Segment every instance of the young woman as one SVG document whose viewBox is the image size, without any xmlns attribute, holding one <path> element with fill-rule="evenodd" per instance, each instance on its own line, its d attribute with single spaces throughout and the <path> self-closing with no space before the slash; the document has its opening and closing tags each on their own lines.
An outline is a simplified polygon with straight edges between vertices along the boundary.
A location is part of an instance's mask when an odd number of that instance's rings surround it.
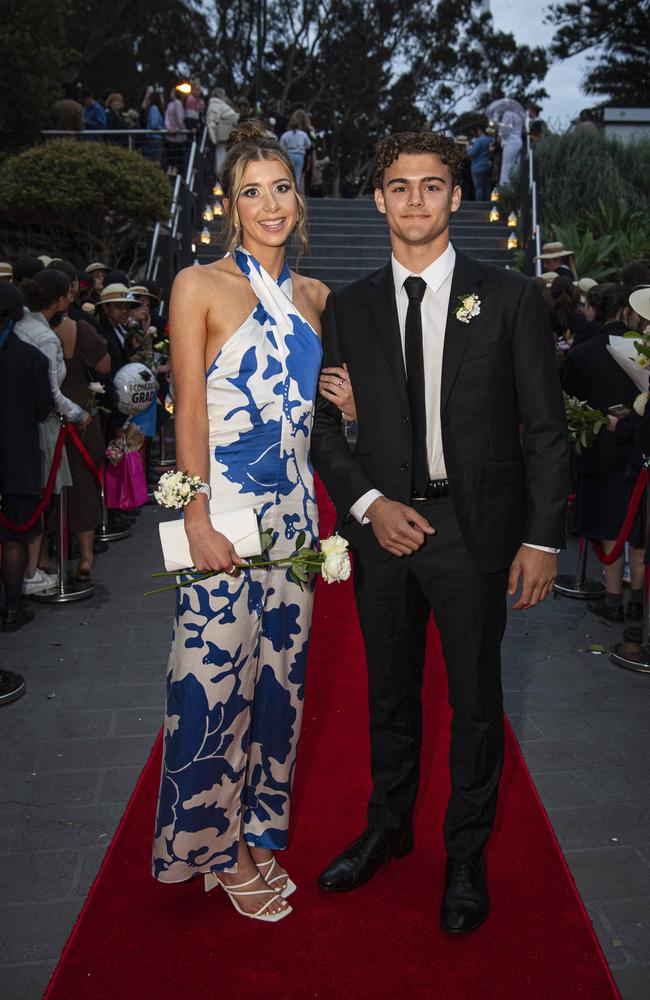
<svg viewBox="0 0 650 1000">
<path fill-rule="evenodd" d="M 301 249 L 307 247 L 305 204 L 299 193 L 291 158 L 257 122 L 246 122 L 234 133 L 222 170 L 228 256 L 211 265 L 184 269 L 175 280 L 171 301 L 171 344 L 176 393 L 176 448 L 179 468 L 200 476 L 207 488 L 184 509 L 192 562 L 199 570 L 214 570 L 215 578 L 180 589 L 168 673 L 165 746 L 152 872 L 161 881 L 178 882 L 202 873 L 207 890 L 222 884 L 240 914 L 266 921 L 278 921 L 292 910 L 284 898 L 296 888 L 272 853 L 286 847 L 291 793 L 301 720 L 304 678 L 313 596 L 311 587 L 299 588 L 282 568 L 246 570 L 230 540 L 212 528 L 209 513 L 255 506 L 263 528 L 273 531 L 273 557 L 289 556 L 301 531 L 312 545 L 318 538 L 317 512 L 309 450 L 313 410 L 321 367 L 320 319 L 328 292 L 324 284 L 289 271 L 285 256 L 286 243 L 295 228 Z M 341 394 L 341 408 L 354 409 L 349 391 Z"/>
</svg>

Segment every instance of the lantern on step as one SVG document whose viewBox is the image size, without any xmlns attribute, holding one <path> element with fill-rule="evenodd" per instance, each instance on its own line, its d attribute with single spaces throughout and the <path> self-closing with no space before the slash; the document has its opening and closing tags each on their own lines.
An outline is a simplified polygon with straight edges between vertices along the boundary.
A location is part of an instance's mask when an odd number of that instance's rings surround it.
<svg viewBox="0 0 650 1000">
<path fill-rule="evenodd" d="M 490 197 L 490 201 L 494 203 L 498 202 L 499 200 L 499 192 L 497 187 L 494 187 L 491 193 Z"/>
<path fill-rule="evenodd" d="M 217 180 L 213 187 L 212 193 L 215 198 L 219 198 L 223 197 L 223 189 L 219 181 Z"/>
<path fill-rule="evenodd" d="M 513 250 L 517 249 L 518 245 L 517 233 L 513 232 L 509 234 L 507 242 L 507 250 Z"/>
<path fill-rule="evenodd" d="M 210 206 L 206 206 L 203 211 L 202 218 L 204 222 L 209 223 L 213 221 L 213 211 Z"/>
<path fill-rule="evenodd" d="M 214 218 L 220 218 L 223 214 L 223 207 L 220 201 L 216 201 L 213 207 L 213 214 Z"/>
<path fill-rule="evenodd" d="M 490 223 L 494 223 L 499 221 L 500 217 L 498 209 L 495 204 L 491 209 L 489 215 L 489 219 Z"/>
<path fill-rule="evenodd" d="M 209 245 L 211 241 L 211 235 L 208 229 L 204 228 L 200 234 L 200 242 L 205 245 Z"/>
<path fill-rule="evenodd" d="M 509 228 L 517 228 L 518 221 L 516 213 L 513 210 L 508 217 L 507 224 Z"/>
</svg>

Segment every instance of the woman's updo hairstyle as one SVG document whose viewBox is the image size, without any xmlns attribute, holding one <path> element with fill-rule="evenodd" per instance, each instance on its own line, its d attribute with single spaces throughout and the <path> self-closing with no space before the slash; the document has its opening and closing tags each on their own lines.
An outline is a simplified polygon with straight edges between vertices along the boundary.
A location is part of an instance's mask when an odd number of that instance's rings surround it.
<svg viewBox="0 0 650 1000">
<path fill-rule="evenodd" d="M 60 298 L 69 293 L 71 284 L 69 278 L 62 271 L 47 268 L 39 272 L 32 278 L 25 279 L 21 282 L 20 287 L 29 310 L 33 312 L 38 312 L 49 308 Z"/>
<path fill-rule="evenodd" d="M 252 119 L 243 122 L 231 133 L 228 143 L 228 151 L 222 167 L 221 180 L 225 197 L 229 199 L 229 210 L 226 214 L 222 234 L 224 249 L 231 254 L 241 241 L 242 229 L 237 203 L 244 184 L 244 177 L 249 163 L 261 160 L 277 160 L 285 167 L 298 203 L 298 220 L 296 230 L 296 236 L 299 246 L 299 255 L 306 254 L 308 247 L 306 203 L 298 188 L 293 164 L 286 150 L 282 147 L 273 133 L 269 132 L 259 120 Z"/>
</svg>

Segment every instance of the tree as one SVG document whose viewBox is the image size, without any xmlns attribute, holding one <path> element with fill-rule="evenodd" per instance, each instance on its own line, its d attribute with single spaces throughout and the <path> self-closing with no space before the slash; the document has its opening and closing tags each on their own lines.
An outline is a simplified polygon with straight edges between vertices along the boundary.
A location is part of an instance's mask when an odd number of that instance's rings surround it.
<svg viewBox="0 0 650 1000">
<path fill-rule="evenodd" d="M 194 54 L 200 52 L 208 37 L 208 25 L 201 11 L 185 0 L 137 0 L 116 0 L 111 5 L 98 0 L 69 0 L 66 33 L 68 44 L 76 54 L 70 73 L 70 81 L 91 88 L 98 97 L 110 90 L 122 92 L 129 103 L 138 104 L 147 85 L 158 84 L 169 90 L 179 79 L 182 70 L 194 69 Z"/>
<path fill-rule="evenodd" d="M 171 182 L 157 165 L 141 155 L 110 144 L 55 139 L 6 160 L 0 169 L 0 220 L 9 226 L 32 227 L 47 231 L 51 246 L 87 261 L 94 259 L 109 260 L 130 270 L 139 262 L 138 254 L 145 250 L 148 230 L 153 223 L 168 218 L 171 198 Z"/>
<path fill-rule="evenodd" d="M 551 5 L 548 20 L 557 27 L 550 51 L 556 58 L 563 59 L 592 49 L 582 87 L 586 93 L 610 99 L 610 103 L 619 106 L 650 106 L 650 0 L 590 0 L 586 3 L 571 1 Z"/>
<path fill-rule="evenodd" d="M 62 0 L 23 0 L 18 4 L 11 0 L 0 0 L 0 63 L 3 73 L 3 81 L 0 93 L 0 152 L 5 154 L 28 145 L 37 138 L 40 129 L 47 126 L 53 102 L 62 95 L 66 64 L 70 57 L 69 49 L 65 37 L 65 20 L 68 4 Z"/>
</svg>

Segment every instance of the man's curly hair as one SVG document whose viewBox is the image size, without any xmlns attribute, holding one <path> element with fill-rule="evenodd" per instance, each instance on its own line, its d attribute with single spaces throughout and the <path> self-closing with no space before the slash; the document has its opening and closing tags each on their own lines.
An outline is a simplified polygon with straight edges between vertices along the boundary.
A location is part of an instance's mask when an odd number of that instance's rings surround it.
<svg viewBox="0 0 650 1000">
<path fill-rule="evenodd" d="M 382 189 L 385 170 L 402 154 L 413 154 L 424 153 L 435 154 L 450 169 L 453 186 L 460 185 L 461 181 L 464 156 L 464 151 L 452 138 L 442 133 L 429 131 L 420 132 L 404 132 L 391 134 L 380 140 L 377 145 L 375 156 L 374 183 L 375 188 Z"/>
</svg>

